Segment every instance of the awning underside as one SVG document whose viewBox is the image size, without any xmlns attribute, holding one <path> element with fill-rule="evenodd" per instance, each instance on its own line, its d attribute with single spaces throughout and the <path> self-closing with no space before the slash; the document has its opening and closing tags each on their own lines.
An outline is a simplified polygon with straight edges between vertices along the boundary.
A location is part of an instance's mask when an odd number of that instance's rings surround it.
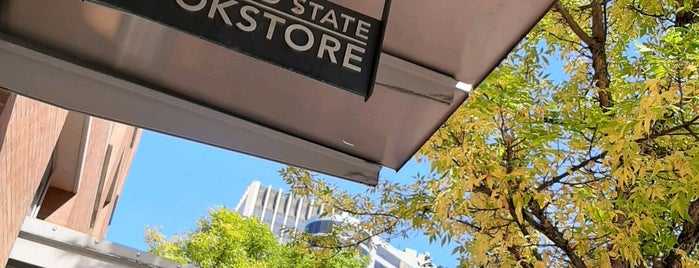
<svg viewBox="0 0 699 268">
<path fill-rule="evenodd" d="M 0 0 L 0 29 L 3 33 L 0 55 L 0 86 L 28 96 L 64 107 L 157 131 L 313 170 L 370 185 L 376 185 L 380 165 L 398 170 L 468 96 L 454 87 L 458 81 L 476 86 L 538 20 L 551 4 L 551 0 L 519 1 L 514 0 L 486 1 L 449 0 L 429 2 L 393 0 L 374 92 L 367 102 L 360 97 L 146 19 L 107 7 L 75 0 Z M 384 2 L 340 0 L 334 2 L 374 17 L 379 17 Z"/>
</svg>

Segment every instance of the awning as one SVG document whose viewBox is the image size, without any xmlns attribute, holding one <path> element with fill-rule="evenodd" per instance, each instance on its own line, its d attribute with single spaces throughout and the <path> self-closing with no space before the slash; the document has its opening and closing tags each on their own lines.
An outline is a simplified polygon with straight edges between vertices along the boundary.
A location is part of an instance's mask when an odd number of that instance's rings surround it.
<svg viewBox="0 0 699 268">
<path fill-rule="evenodd" d="M 303 75 L 296 70 L 236 51 L 235 47 L 211 41 L 210 30 L 198 36 L 135 12 L 98 3 L 73 0 L 0 0 L 0 86 L 24 95 L 73 110 L 300 167 L 374 186 L 381 166 L 399 170 L 468 96 L 468 90 L 482 81 L 548 10 L 553 0 L 490 0 L 392 1 L 372 95 L 367 99 L 325 80 Z M 379 20 L 382 16 L 384 1 L 337 0 L 332 3 Z M 201 17 L 213 12 L 210 20 L 225 26 L 220 7 L 227 2 L 199 0 L 171 0 L 167 3 L 193 7 L 203 2 Z M 261 14 L 273 0 L 239 0 L 234 2 L 251 6 L 248 15 Z M 320 51 L 318 59 L 330 60 L 328 51 Z M 182 12 L 183 19 L 197 12 Z M 300 68 L 305 68 L 304 62 L 294 61 Z M 269 28 L 259 29 L 262 34 L 269 33 Z M 235 14 L 231 13 L 231 24 L 235 23 Z M 271 54 L 288 52 L 269 50 Z M 251 22 L 240 17 L 239 22 Z M 138 8 L 148 9 L 147 3 Z"/>
</svg>

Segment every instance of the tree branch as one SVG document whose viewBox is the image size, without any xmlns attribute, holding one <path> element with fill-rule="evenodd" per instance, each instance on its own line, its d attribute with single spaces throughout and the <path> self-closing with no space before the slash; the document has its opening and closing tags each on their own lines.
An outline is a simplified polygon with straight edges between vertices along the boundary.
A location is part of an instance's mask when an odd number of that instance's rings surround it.
<svg viewBox="0 0 699 268">
<path fill-rule="evenodd" d="M 690 126 L 685 126 L 685 128 L 688 132 L 688 134 L 689 134 L 695 138 L 695 141 L 699 141 L 699 135 L 692 130 Z"/>
<path fill-rule="evenodd" d="M 695 3 L 691 6 L 693 10 L 687 10 L 681 11 L 675 14 L 675 18 L 674 27 L 686 27 L 690 24 L 691 24 L 695 23 L 699 21 L 699 15 L 698 17 L 694 11 L 694 10 L 699 9 L 699 2 L 693 2 Z M 684 1 L 680 0 L 676 0 L 678 6 L 682 6 L 684 5 Z"/>
<path fill-rule="evenodd" d="M 541 210 L 535 202 L 531 201 L 528 205 L 531 211 L 531 215 L 525 211 L 522 214 L 524 219 L 535 229 L 543 234 L 556 245 L 559 249 L 563 251 L 570 261 L 572 267 L 581 268 L 587 267 L 581 257 L 576 254 L 575 251 L 568 240 L 564 238 L 563 234 L 558 230 L 544 214 L 543 210 Z M 536 219 L 535 220 L 532 216 L 533 214 Z"/>
<path fill-rule="evenodd" d="M 559 182 L 563 179 L 586 166 L 591 162 L 596 161 L 603 158 L 607 155 L 607 152 L 605 151 L 582 162 L 576 165 L 571 167 L 570 169 L 563 173 L 558 175 L 550 180 L 543 183 L 538 187 L 537 186 L 537 191 L 542 191 L 551 186 Z"/>
<path fill-rule="evenodd" d="M 573 45 L 581 47 L 586 47 L 583 44 L 576 41 L 567 39 L 560 36 L 555 35 L 554 33 L 548 32 L 549 35 L 559 40 L 560 41 L 567 42 Z"/>
<path fill-rule="evenodd" d="M 654 133 L 643 138 L 637 139 L 636 142 L 641 143 L 650 140 L 673 133 L 673 132 L 684 128 L 690 126 L 696 122 L 699 121 L 699 116 L 696 116 L 692 119 L 684 123 L 664 130 L 659 132 Z"/>
<path fill-rule="evenodd" d="M 481 227 L 476 225 L 472 222 L 466 220 L 460 219 L 454 219 L 454 221 L 455 221 L 462 224 L 467 226 L 479 232 L 483 231 Z"/>
<path fill-rule="evenodd" d="M 594 179 L 585 181 L 572 183 L 566 182 L 559 182 L 562 184 L 567 185 L 572 187 L 576 187 L 581 185 L 585 185 L 591 183 L 593 183 L 609 179 L 610 178 L 604 177 Z"/>
<path fill-rule="evenodd" d="M 639 6 L 637 6 L 636 0 L 635 0 L 627 7 L 630 9 L 644 16 L 646 16 L 658 19 L 664 20 L 668 20 L 667 14 L 653 14 L 645 11 Z"/>
<path fill-rule="evenodd" d="M 508 204 L 508 210 L 513 220 L 513 221 L 517 226 L 521 232 L 524 237 L 530 236 L 530 234 L 523 222 L 521 222 L 517 219 L 517 215 L 515 211 L 517 209 L 514 204 L 512 199 L 508 198 L 507 200 Z M 538 251 L 538 249 L 534 249 L 533 252 L 534 255 L 537 260 L 541 262 L 542 258 Z M 522 210 L 522 214 L 526 214 L 526 211 Z"/>
<path fill-rule="evenodd" d="M 678 235 L 677 242 L 674 249 L 679 249 L 684 251 L 687 255 L 691 255 L 695 248 L 699 239 L 699 217 L 699 200 L 694 200 L 690 205 L 688 209 L 688 213 L 692 221 L 686 221 L 683 225 L 681 233 Z M 682 257 L 674 250 L 670 250 L 669 254 L 663 259 L 663 267 L 668 268 L 677 268 L 682 267 Z"/>
<path fill-rule="evenodd" d="M 606 42 L 606 35 L 607 37 L 606 28 L 606 22 L 604 18 L 606 14 L 604 14 L 603 5 L 596 0 L 592 0 L 593 5 L 591 9 L 592 17 L 592 25 L 591 29 L 592 33 L 592 39 L 599 45 L 604 45 Z"/>
<path fill-rule="evenodd" d="M 585 43 L 589 46 L 595 45 L 596 41 L 592 37 L 585 32 L 570 14 L 566 8 L 559 2 L 561 1 L 556 1 L 554 8 L 563 18 L 576 35 Z"/>
</svg>

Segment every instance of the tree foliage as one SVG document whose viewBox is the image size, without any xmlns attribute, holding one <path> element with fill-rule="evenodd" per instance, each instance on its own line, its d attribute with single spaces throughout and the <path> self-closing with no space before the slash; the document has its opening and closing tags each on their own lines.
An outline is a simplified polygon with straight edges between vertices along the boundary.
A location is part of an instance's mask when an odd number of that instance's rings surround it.
<svg viewBox="0 0 699 268">
<path fill-rule="evenodd" d="M 576 267 L 678 267 L 699 266 L 699 254 L 695 251 L 699 240 L 699 32 L 699 0 L 560 0 L 516 49 L 471 95 L 468 100 L 435 134 L 419 152 L 418 159 L 430 161 L 432 172 L 408 182 L 383 181 L 368 194 L 350 194 L 336 189 L 321 178 L 295 168 L 286 168 L 281 173 L 298 193 L 312 195 L 335 208 L 364 217 L 363 227 L 372 230 L 372 234 L 401 235 L 416 229 L 436 241 L 456 243 L 453 253 L 460 257 L 463 266 Z"/>
<path fill-rule="evenodd" d="M 357 251 L 342 249 L 334 250 L 322 249 L 312 249 L 304 243 L 296 243 L 280 244 L 274 234 L 270 231 L 269 227 L 259 222 L 257 218 L 244 218 L 236 212 L 223 208 L 219 208 L 210 211 L 209 216 L 198 221 L 196 230 L 168 239 L 156 228 L 146 228 L 146 239 L 150 252 L 156 255 L 184 263 L 194 264 L 203 268 L 224 268 L 228 267 L 253 268 L 268 268 L 305 267 L 322 268 L 367 267 L 367 258 L 359 256 Z"/>
</svg>

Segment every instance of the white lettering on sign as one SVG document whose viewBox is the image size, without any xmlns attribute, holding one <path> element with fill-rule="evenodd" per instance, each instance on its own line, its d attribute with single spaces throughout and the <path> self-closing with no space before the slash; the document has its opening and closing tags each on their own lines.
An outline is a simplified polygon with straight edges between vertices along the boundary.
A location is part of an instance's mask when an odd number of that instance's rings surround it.
<svg viewBox="0 0 699 268">
<path fill-rule="evenodd" d="M 344 20 L 343 24 L 343 28 L 342 30 L 343 32 L 347 32 L 349 25 L 349 23 L 351 23 L 355 21 L 355 18 L 347 15 L 345 14 L 341 14 L 340 17 Z"/>
<path fill-rule="evenodd" d="M 338 29 L 338 25 L 335 13 L 333 10 L 328 11 L 326 14 L 320 21 L 321 24 L 329 22 L 330 23 L 331 23 L 334 29 Z"/>
<path fill-rule="evenodd" d="M 317 54 L 317 58 L 322 59 L 326 53 L 332 63 L 337 64 L 337 61 L 335 53 L 341 49 L 341 45 L 339 40 L 331 36 L 327 35 L 323 35 L 321 39 L 320 46 Z M 328 44 L 332 42 L 332 45 Z"/>
<path fill-rule="evenodd" d="M 293 49 L 300 51 L 308 51 L 312 47 L 314 42 L 314 38 L 313 34 L 310 29 L 302 25 L 298 24 L 293 24 L 288 26 L 285 32 L 284 37 L 287 44 Z M 296 44 L 294 40 L 291 38 L 291 34 L 292 34 L 294 30 L 298 30 L 302 32 L 306 35 L 307 40 L 306 44 L 302 45 Z"/>
<path fill-rule="evenodd" d="M 323 6 L 311 1 L 309 4 L 313 9 L 311 17 L 312 20 L 315 20 L 318 12 L 318 10 L 323 10 L 324 8 Z"/>
<path fill-rule="evenodd" d="M 364 21 L 360 21 L 362 20 L 358 21 L 357 27 L 355 35 L 365 40 L 369 39 L 368 38 L 366 35 L 369 31 L 370 24 Z"/>
<path fill-rule="evenodd" d="M 270 20 L 270 21 L 266 36 L 267 40 L 272 40 L 275 28 L 278 23 L 283 24 L 287 21 L 285 19 L 266 12 L 262 15 Z"/>
<path fill-rule="evenodd" d="M 361 65 L 364 60 L 367 43 L 372 25 L 368 22 L 319 3 L 312 0 L 286 0 L 286 8 L 278 8 L 280 0 L 212 0 L 207 14 L 208 19 L 220 20 L 228 26 L 246 33 L 258 32 L 268 40 L 274 40 L 282 37 L 284 42 L 291 50 L 298 52 L 312 52 L 315 57 L 354 72 L 363 72 Z M 175 0 L 179 7 L 188 12 L 198 12 L 204 10 L 209 0 Z M 267 27 L 259 27 L 260 23 L 267 24 Z"/>
<path fill-rule="evenodd" d="M 220 3 L 219 0 L 213 0 L 208 16 L 209 18 L 213 19 L 217 13 L 221 16 L 224 22 L 229 26 L 234 26 L 225 10 L 227 8 L 236 4 L 238 4 L 238 2 L 234 0 L 229 0 L 228 2 Z"/>
<path fill-rule="evenodd" d="M 350 43 L 348 43 L 347 48 L 345 52 L 344 59 L 342 66 L 349 69 L 359 72 L 361 72 L 361 68 L 358 66 L 351 63 L 350 61 L 355 61 L 361 64 L 362 58 L 360 55 L 362 55 L 365 53 L 365 49 L 363 48 Z M 358 52 L 362 54 L 357 55 L 352 52 Z"/>
<path fill-rule="evenodd" d="M 294 14 L 299 15 L 300 15 L 304 14 L 305 10 L 305 8 L 303 4 L 304 2 L 305 4 L 306 0 L 294 0 L 294 6 L 291 10 Z"/>
<path fill-rule="evenodd" d="M 196 5 L 191 5 L 186 3 L 182 0 L 176 0 L 177 4 L 182 8 L 186 10 L 186 11 L 195 12 L 199 11 L 205 7 L 207 3 L 207 0 L 199 0 L 199 3 Z"/>
<path fill-rule="evenodd" d="M 236 23 L 236 26 L 240 29 L 246 32 L 250 32 L 254 31 L 257 27 L 257 22 L 252 16 L 250 13 L 254 14 L 258 14 L 261 12 L 256 7 L 250 6 L 243 6 L 240 11 L 242 19 L 249 24 L 246 25 L 241 22 Z"/>
</svg>

